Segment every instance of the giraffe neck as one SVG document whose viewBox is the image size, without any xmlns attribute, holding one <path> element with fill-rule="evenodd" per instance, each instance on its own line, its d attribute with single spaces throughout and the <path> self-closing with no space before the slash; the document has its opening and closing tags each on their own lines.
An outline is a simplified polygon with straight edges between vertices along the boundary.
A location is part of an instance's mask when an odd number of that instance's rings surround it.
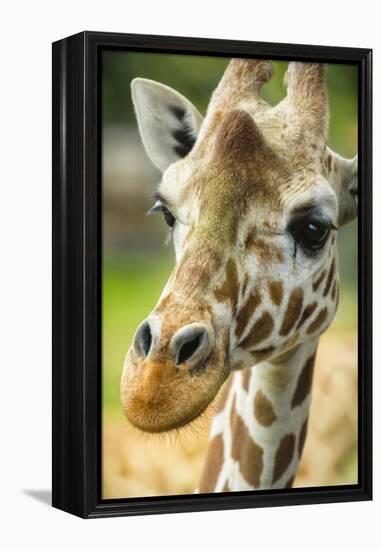
<svg viewBox="0 0 381 550">
<path fill-rule="evenodd" d="M 200 486 L 200 492 L 237 491 L 259 489 L 277 489 L 291 486 L 298 467 L 306 435 L 311 396 L 311 386 L 313 369 L 318 339 L 301 344 L 275 360 L 266 361 L 249 368 L 234 372 L 226 384 L 217 413 L 213 419 L 210 436 L 211 440 Z"/>
</svg>

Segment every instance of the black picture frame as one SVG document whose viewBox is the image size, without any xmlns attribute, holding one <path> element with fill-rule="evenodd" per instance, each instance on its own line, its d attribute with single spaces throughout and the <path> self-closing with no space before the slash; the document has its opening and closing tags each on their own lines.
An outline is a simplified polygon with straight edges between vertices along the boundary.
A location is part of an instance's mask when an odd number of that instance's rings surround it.
<svg viewBox="0 0 381 550">
<path fill-rule="evenodd" d="M 90 32 L 83 32 L 53 43 L 53 146 L 53 457 L 53 506 L 84 518 L 228 509 L 367 500 L 372 498 L 372 193 L 372 50 L 366 49 L 143 35 Z M 102 218 L 100 94 L 101 52 L 106 49 L 120 49 L 134 51 L 236 57 L 245 57 L 355 64 L 358 68 L 359 207 L 358 241 L 359 245 L 358 264 L 359 292 L 358 324 L 359 348 L 358 356 L 359 378 L 359 442 L 358 485 L 266 491 L 101 500 L 101 231 Z"/>
</svg>

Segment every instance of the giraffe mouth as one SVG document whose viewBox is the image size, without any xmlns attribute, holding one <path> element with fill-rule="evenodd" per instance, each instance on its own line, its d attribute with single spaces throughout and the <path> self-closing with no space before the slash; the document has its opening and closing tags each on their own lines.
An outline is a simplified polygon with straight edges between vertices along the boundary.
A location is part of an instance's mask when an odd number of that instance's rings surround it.
<svg viewBox="0 0 381 550">
<path fill-rule="evenodd" d="M 179 366 L 173 361 L 168 359 L 159 361 L 148 359 L 140 360 L 131 349 L 126 358 L 121 381 L 121 404 L 126 417 L 132 425 L 142 431 L 150 433 L 160 433 L 182 428 L 200 416 L 214 399 L 223 383 L 229 375 L 229 369 L 225 353 L 215 351 L 210 354 L 207 359 L 192 369 L 184 364 Z"/>
</svg>

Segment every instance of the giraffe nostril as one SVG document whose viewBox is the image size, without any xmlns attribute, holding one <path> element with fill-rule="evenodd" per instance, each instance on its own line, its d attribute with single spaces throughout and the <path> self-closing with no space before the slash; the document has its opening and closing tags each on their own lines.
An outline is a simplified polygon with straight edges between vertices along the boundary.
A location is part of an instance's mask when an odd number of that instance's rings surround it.
<svg viewBox="0 0 381 550">
<path fill-rule="evenodd" d="M 182 345 L 178 351 L 177 356 L 176 363 L 179 364 L 186 362 L 195 352 L 199 348 L 202 338 L 202 334 L 198 334 L 190 340 Z"/>
<path fill-rule="evenodd" d="M 172 341 L 172 352 L 177 366 L 186 363 L 192 367 L 204 361 L 210 353 L 212 346 L 211 337 L 205 327 L 195 323 L 184 327 L 177 332 Z"/>
<path fill-rule="evenodd" d="M 148 321 L 144 321 L 140 326 L 135 336 L 134 343 L 134 348 L 136 353 L 140 356 L 147 357 L 150 351 L 152 343 L 152 333 L 151 328 Z"/>
</svg>

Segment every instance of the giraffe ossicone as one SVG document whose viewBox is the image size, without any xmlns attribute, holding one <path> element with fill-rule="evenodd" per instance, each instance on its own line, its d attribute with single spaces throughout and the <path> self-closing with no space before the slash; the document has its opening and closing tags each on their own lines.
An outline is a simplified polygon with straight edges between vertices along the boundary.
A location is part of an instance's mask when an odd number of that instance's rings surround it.
<svg viewBox="0 0 381 550">
<path fill-rule="evenodd" d="M 291 486 L 306 437 L 314 359 L 319 337 L 332 321 L 338 304 L 337 229 L 357 216 L 357 159 L 347 160 L 327 148 L 328 102 L 323 64 L 290 62 L 287 73 L 287 96 L 275 106 L 270 106 L 260 97 L 261 87 L 273 74 L 268 61 L 232 59 L 212 96 L 204 120 L 188 99 L 164 85 L 140 78 L 132 82 L 132 95 L 143 144 L 153 163 L 163 172 L 154 209 L 162 212 L 172 234 L 177 263 L 152 313 L 139 327 L 124 364 L 121 385 L 121 402 L 130 423 L 147 432 L 161 432 L 178 428 L 197 418 L 213 400 L 228 378 L 227 387 L 211 427 L 211 442 L 199 490 L 207 492 Z"/>
</svg>

